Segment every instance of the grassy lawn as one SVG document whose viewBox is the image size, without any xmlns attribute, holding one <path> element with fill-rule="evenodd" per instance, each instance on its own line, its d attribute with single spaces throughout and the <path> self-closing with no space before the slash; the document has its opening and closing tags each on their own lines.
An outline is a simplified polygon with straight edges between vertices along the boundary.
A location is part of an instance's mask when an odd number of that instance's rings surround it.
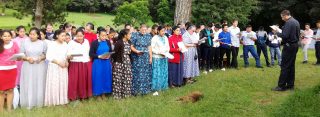
<svg viewBox="0 0 320 117">
<path fill-rule="evenodd" d="M 311 62 L 315 62 L 314 51 L 309 51 L 310 64 L 302 64 L 302 53 L 299 51 L 296 63 L 296 91 L 274 92 L 269 90 L 277 84 L 280 68 L 276 67 L 259 69 L 254 68 L 254 59 L 250 60 L 251 68 L 243 68 L 243 59 L 239 58 L 240 70 L 230 69 L 224 71 L 218 70 L 206 75 L 201 75 L 196 83 L 179 88 L 170 89 L 166 91 L 160 92 L 160 96 L 152 96 L 151 94 L 144 96 L 133 97 L 121 100 L 115 100 L 110 97 L 108 99 L 100 101 L 93 98 L 79 103 L 71 103 L 65 106 L 47 107 L 39 108 L 30 110 L 24 109 L 18 109 L 10 113 L 2 113 L 3 117 L 25 116 L 30 117 L 44 116 L 49 117 L 66 117 L 73 116 L 77 117 L 98 116 L 102 117 L 119 116 L 124 116 L 147 117 L 151 116 L 162 117 L 192 117 L 190 116 L 200 117 L 271 117 L 275 116 L 280 117 L 320 116 L 320 105 L 319 90 L 320 92 L 319 81 L 320 67 L 311 65 Z M 204 93 L 204 97 L 201 101 L 191 104 L 184 104 L 174 101 L 179 97 L 196 90 L 198 90 Z"/>
</svg>

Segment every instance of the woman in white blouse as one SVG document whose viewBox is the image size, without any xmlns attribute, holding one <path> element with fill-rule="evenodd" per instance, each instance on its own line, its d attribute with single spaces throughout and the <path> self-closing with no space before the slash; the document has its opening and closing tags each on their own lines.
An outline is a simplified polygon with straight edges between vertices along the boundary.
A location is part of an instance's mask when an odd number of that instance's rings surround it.
<svg viewBox="0 0 320 117">
<path fill-rule="evenodd" d="M 84 39 L 84 34 L 83 30 L 77 30 L 76 33 L 75 38 L 76 36 L 75 40 L 71 40 L 68 44 L 68 57 L 70 61 L 69 67 L 69 71 L 68 76 L 69 74 L 68 87 L 68 99 L 72 101 L 78 99 L 85 99 L 92 96 L 92 85 L 91 64 L 89 54 L 90 47 L 89 43 L 87 39 Z"/>
<path fill-rule="evenodd" d="M 170 51 L 168 40 L 166 36 L 165 35 L 165 29 L 163 26 L 159 26 L 157 30 L 158 30 L 159 34 L 154 36 L 151 41 L 152 53 L 153 53 L 152 58 L 152 90 L 154 91 L 163 90 L 168 88 L 168 60 L 165 55 L 169 54 L 169 49 Z"/>
<path fill-rule="evenodd" d="M 66 33 L 62 30 L 56 30 L 54 36 L 55 41 L 51 42 L 48 46 L 47 52 L 46 54 L 46 58 L 49 63 L 48 64 L 45 95 L 45 106 L 60 105 L 67 104 L 68 102 L 68 96 L 67 98 L 68 90 L 68 67 L 67 54 L 68 46 L 65 41 L 66 37 Z"/>
</svg>

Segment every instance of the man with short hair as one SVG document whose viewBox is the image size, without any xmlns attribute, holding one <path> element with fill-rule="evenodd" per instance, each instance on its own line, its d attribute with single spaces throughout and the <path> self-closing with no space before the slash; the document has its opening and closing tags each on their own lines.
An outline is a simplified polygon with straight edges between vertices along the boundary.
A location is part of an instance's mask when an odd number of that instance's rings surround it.
<svg viewBox="0 0 320 117">
<path fill-rule="evenodd" d="M 289 10 L 285 10 L 281 12 L 281 17 L 284 22 L 285 20 L 285 23 L 282 29 L 282 33 L 279 29 L 277 35 L 282 38 L 282 42 L 284 45 L 282 52 L 281 72 L 279 77 L 278 86 L 272 89 L 274 91 L 281 91 L 292 90 L 294 89 L 295 73 L 295 63 L 296 57 L 298 50 L 299 45 L 298 44 L 299 39 L 300 35 L 300 26 L 299 22 L 290 15 L 290 11 Z"/>
<path fill-rule="evenodd" d="M 238 20 L 233 20 L 232 24 L 233 25 L 228 28 L 230 29 L 228 29 L 231 34 L 231 52 L 232 54 L 231 67 L 236 68 L 238 68 L 238 60 L 237 62 L 238 55 L 240 44 L 240 28 L 238 26 Z"/>
</svg>

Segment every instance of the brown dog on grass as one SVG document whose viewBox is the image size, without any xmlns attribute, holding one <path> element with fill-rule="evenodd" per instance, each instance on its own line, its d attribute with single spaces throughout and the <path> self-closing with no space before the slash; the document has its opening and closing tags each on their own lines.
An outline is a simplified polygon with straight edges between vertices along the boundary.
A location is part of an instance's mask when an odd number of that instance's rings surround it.
<svg viewBox="0 0 320 117">
<path fill-rule="evenodd" d="M 176 100 L 179 101 L 180 101 L 184 103 L 189 103 L 190 102 L 194 103 L 198 101 L 202 98 L 203 98 L 203 94 L 199 91 L 196 91 L 192 92 L 186 96 L 181 97 Z"/>
</svg>

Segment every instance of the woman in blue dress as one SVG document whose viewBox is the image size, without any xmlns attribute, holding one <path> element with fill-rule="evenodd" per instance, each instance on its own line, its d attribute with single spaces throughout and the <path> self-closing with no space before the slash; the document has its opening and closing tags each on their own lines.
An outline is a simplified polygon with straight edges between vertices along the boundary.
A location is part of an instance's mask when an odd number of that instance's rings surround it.
<svg viewBox="0 0 320 117">
<path fill-rule="evenodd" d="M 112 52 L 111 45 L 109 40 L 107 40 L 107 32 L 104 30 L 103 30 L 99 32 L 99 39 L 96 40 L 92 42 L 90 49 L 90 57 L 94 58 L 93 59 L 92 72 L 92 92 L 94 96 L 100 96 L 105 97 L 102 95 L 107 94 L 112 92 L 112 68 L 110 59 L 110 55 L 103 55 L 108 52 Z"/>
<path fill-rule="evenodd" d="M 132 84 L 132 91 L 133 95 L 144 94 L 151 92 L 152 71 L 151 68 L 152 59 L 151 42 L 151 38 L 152 38 L 150 34 L 146 34 L 147 27 L 144 24 L 140 26 L 140 32 L 133 33 L 131 37 L 131 43 L 132 41 L 131 50 L 133 51 L 132 58 L 132 69 L 133 77 Z"/>
<path fill-rule="evenodd" d="M 152 64 L 152 90 L 154 91 L 163 90 L 168 88 L 168 60 L 164 55 L 169 52 L 170 49 L 168 39 L 165 34 L 165 29 L 163 26 L 159 26 L 157 29 L 159 33 L 160 34 L 156 35 L 152 38 L 151 44 L 153 55 L 152 54 L 153 59 Z"/>
</svg>

